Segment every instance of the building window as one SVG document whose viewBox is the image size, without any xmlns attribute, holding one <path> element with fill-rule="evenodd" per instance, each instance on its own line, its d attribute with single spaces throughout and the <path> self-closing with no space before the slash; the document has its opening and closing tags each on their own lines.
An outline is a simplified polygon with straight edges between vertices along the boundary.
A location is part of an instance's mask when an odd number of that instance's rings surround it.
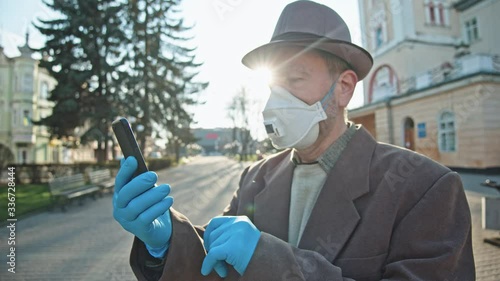
<svg viewBox="0 0 500 281">
<path fill-rule="evenodd" d="M 18 163 L 21 164 L 26 164 L 28 160 L 28 153 L 26 149 L 24 148 L 19 148 L 18 153 Z"/>
<path fill-rule="evenodd" d="M 372 50 L 376 50 L 388 42 L 387 29 L 387 20 L 388 18 L 386 14 L 386 8 L 382 1 L 378 1 L 376 6 L 371 9 L 369 21 L 369 34 L 370 38 L 369 43 Z"/>
<path fill-rule="evenodd" d="M 13 109 L 12 112 L 12 125 L 15 126 L 17 125 L 18 121 L 18 114 L 16 109 Z"/>
<path fill-rule="evenodd" d="M 442 3 L 439 3 L 438 6 L 439 19 L 440 25 L 446 25 L 445 18 L 445 14 L 444 7 Z"/>
<path fill-rule="evenodd" d="M 48 98 L 49 93 L 48 84 L 47 82 L 42 82 L 40 88 L 40 99 L 43 100 L 47 100 Z"/>
<path fill-rule="evenodd" d="M 387 35 L 386 25 L 385 23 L 381 23 L 376 25 L 377 26 L 372 29 L 372 38 L 371 43 L 372 41 L 372 48 L 375 50 L 379 48 L 385 44 L 388 40 Z"/>
<path fill-rule="evenodd" d="M 434 24 L 433 25 L 436 23 L 435 18 L 435 7 L 433 3 L 430 3 L 428 7 L 429 11 L 430 19 L 430 24 Z"/>
<path fill-rule="evenodd" d="M 448 26 L 448 11 L 449 10 L 444 7 L 443 0 L 426 0 L 424 6 L 425 4 L 426 23 L 430 25 L 439 26 Z"/>
<path fill-rule="evenodd" d="M 24 93 L 32 93 L 33 95 L 33 86 L 34 88 L 33 81 L 33 75 L 27 73 L 23 75 L 22 84 L 21 88 Z"/>
<path fill-rule="evenodd" d="M 24 126 L 28 126 L 31 125 L 31 119 L 29 110 L 24 110 L 23 113 L 23 124 Z"/>
<path fill-rule="evenodd" d="M 479 39 L 479 35 L 477 18 L 473 18 L 470 20 L 465 22 L 465 30 L 467 38 L 468 43 L 472 43 L 478 40 Z"/>
<path fill-rule="evenodd" d="M 52 151 L 52 161 L 53 163 L 57 163 L 61 162 L 59 160 L 59 149 L 58 147 L 54 147 Z"/>
<path fill-rule="evenodd" d="M 375 47 L 378 48 L 382 45 L 384 41 L 383 38 L 383 31 L 381 26 L 377 28 L 375 32 Z"/>
<path fill-rule="evenodd" d="M 440 115 L 439 122 L 439 128 L 438 132 L 439 134 L 438 138 L 439 140 L 439 147 L 440 151 L 445 152 L 452 152 L 456 151 L 456 139 L 455 120 L 453 112 L 445 112 Z"/>
</svg>

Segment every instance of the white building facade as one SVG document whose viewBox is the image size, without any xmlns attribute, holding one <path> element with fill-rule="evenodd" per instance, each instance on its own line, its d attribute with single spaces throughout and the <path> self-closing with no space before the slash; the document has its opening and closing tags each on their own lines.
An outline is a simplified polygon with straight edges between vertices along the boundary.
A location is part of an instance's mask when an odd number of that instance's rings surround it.
<svg viewBox="0 0 500 281">
<path fill-rule="evenodd" d="M 500 116 L 497 112 L 500 105 L 500 32 L 496 30 L 500 22 L 500 0 L 359 0 L 360 15 L 364 45 L 374 57 L 374 67 L 365 80 L 364 106 L 351 111 L 350 119 L 363 124 L 378 140 L 402 146 L 422 153 L 448 166 L 479 169 L 500 167 L 500 148 L 495 142 L 500 136 Z"/>
<path fill-rule="evenodd" d="M 32 58 L 32 52 L 27 44 L 19 48 L 21 56 L 10 58 L 5 55 L 3 47 L 0 45 L 0 162 L 1 166 L 8 164 L 36 164 L 59 163 L 72 163 L 76 160 L 74 155 L 78 155 L 80 161 L 94 161 L 93 150 L 84 148 L 77 151 L 63 145 L 63 141 L 50 139 L 50 135 L 46 127 L 33 125 L 31 120 L 38 120 L 51 114 L 54 103 L 49 100 L 50 91 L 54 88 L 57 82 L 54 78 L 50 76 L 47 70 L 39 67 L 39 61 Z M 25 41 L 28 42 L 28 34 Z"/>
</svg>

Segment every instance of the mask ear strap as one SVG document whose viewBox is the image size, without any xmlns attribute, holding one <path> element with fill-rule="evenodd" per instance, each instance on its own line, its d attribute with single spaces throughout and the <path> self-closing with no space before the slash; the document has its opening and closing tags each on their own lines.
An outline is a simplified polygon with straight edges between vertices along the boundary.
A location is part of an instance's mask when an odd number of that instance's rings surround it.
<svg viewBox="0 0 500 281">
<path fill-rule="evenodd" d="M 333 93 L 336 87 L 336 84 L 338 80 L 338 77 L 336 81 L 335 79 L 335 81 L 332 85 L 327 94 L 328 95 L 325 95 L 321 101 L 321 106 L 322 104 L 323 109 L 325 109 L 325 103 L 324 105 L 325 100 L 327 100 L 334 95 L 333 94 Z"/>
</svg>

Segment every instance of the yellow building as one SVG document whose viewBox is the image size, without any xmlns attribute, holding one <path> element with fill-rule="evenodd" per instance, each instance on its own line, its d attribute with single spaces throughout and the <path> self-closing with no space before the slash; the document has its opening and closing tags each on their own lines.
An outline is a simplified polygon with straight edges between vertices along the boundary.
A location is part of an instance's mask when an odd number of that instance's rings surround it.
<svg viewBox="0 0 500 281">
<path fill-rule="evenodd" d="M 500 106 L 500 33 L 497 29 L 500 23 L 500 0 L 413 0 L 359 0 L 363 42 L 374 58 L 374 67 L 365 80 L 364 106 L 350 111 L 350 119 L 365 126 L 378 140 L 408 148 L 424 154 L 449 167 L 482 169 L 500 167 L 500 115 L 498 111 Z"/>
<path fill-rule="evenodd" d="M 47 70 L 38 66 L 38 60 L 32 58 L 32 53 L 27 44 L 19 48 L 20 56 L 10 58 L 5 55 L 3 47 L 0 45 L 0 166 L 11 163 L 24 164 L 67 163 L 75 162 L 75 158 L 81 161 L 94 161 L 93 149 L 72 149 L 63 146 L 60 140 L 50 140 L 50 135 L 46 127 L 33 125 L 30 120 L 38 120 L 51 114 L 54 103 L 48 100 L 49 94 L 56 84 L 56 80 L 50 76 Z M 28 42 L 28 33 L 25 40 Z"/>
</svg>

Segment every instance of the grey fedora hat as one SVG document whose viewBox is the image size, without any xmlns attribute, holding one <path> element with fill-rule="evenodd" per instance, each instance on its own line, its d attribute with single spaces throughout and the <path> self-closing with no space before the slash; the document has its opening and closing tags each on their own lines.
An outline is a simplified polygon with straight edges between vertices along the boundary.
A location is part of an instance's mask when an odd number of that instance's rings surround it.
<svg viewBox="0 0 500 281">
<path fill-rule="evenodd" d="M 265 64 L 273 60 L 273 55 L 278 51 L 281 46 L 295 46 L 304 47 L 304 49 L 317 49 L 334 55 L 346 61 L 357 75 L 359 80 L 365 78 L 373 64 L 372 56 L 364 49 L 352 43 L 349 30 L 345 22 L 335 11 L 328 7 L 311 1 L 296 1 L 286 6 L 282 12 L 275 28 L 274 33 L 270 42 L 255 49 L 246 54 L 242 59 L 242 63 L 252 69 Z"/>
</svg>

